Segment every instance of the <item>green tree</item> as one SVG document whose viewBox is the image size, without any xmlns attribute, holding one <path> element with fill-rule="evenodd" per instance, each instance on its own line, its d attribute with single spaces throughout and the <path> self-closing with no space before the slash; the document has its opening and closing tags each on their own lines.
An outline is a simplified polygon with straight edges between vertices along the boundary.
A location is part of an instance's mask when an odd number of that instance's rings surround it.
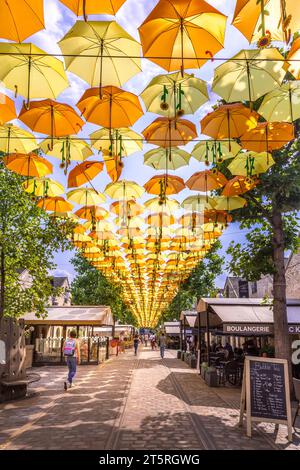
<svg viewBox="0 0 300 470">
<path fill-rule="evenodd" d="M 94 267 L 84 258 L 78 253 L 72 260 L 72 264 L 74 265 L 77 275 L 72 284 L 72 298 L 74 303 L 78 305 L 106 305 L 111 307 L 114 318 L 125 324 L 135 324 L 136 322 L 132 313 L 122 299 L 122 293 L 121 288 L 109 282 L 101 272 Z"/>
<path fill-rule="evenodd" d="M 223 260 L 217 252 L 221 248 L 221 244 L 218 240 L 214 245 L 211 250 L 206 256 L 194 269 L 186 281 L 182 283 L 177 294 L 165 312 L 163 312 L 163 318 L 166 322 L 168 320 L 179 319 L 181 312 L 192 308 L 202 297 L 213 297 L 217 294 L 217 289 L 215 285 L 215 278 L 222 273 Z"/>
<path fill-rule="evenodd" d="M 52 219 L 42 210 L 38 208 L 33 200 L 22 188 L 23 178 L 7 170 L 0 163 L 0 318 L 4 316 L 18 317 L 32 311 L 38 316 L 45 314 L 45 308 L 53 291 L 49 277 L 49 271 L 56 267 L 53 261 L 53 253 L 58 250 L 65 250 L 70 246 L 66 236 L 73 227 L 67 222 L 59 222 Z M 27 269 L 31 280 L 29 284 L 25 289 L 20 280 L 20 271 Z"/>
<path fill-rule="evenodd" d="M 269 274 L 273 275 L 273 301 L 275 348 L 277 357 L 290 360 L 291 353 L 288 330 L 286 296 L 285 251 L 290 250 L 295 251 L 299 247 L 297 211 L 300 207 L 300 146 L 298 130 L 299 126 L 295 126 L 297 138 L 282 149 L 273 153 L 275 164 L 264 174 L 260 175 L 260 184 L 250 192 L 244 195 L 247 200 L 247 206 L 240 210 L 234 212 L 235 220 L 240 221 L 240 227 L 251 230 L 246 237 L 246 244 L 232 243 L 228 251 L 231 256 L 229 267 L 232 273 L 250 280 L 259 280 L 262 275 Z"/>
</svg>

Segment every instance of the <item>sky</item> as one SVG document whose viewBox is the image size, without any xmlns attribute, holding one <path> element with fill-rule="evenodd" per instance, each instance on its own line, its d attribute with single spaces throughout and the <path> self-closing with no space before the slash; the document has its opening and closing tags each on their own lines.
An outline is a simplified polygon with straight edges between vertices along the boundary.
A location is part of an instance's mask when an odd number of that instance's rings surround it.
<svg viewBox="0 0 300 470">
<path fill-rule="evenodd" d="M 45 12 L 46 30 L 37 33 L 24 42 L 32 42 L 39 47 L 49 53 L 60 54 L 60 49 L 57 43 L 69 30 L 78 18 L 58 0 L 45 0 Z M 116 15 L 116 21 L 130 34 L 139 41 L 138 28 L 159 0 L 127 0 Z M 216 55 L 220 57 L 231 57 L 244 48 L 249 48 L 248 42 L 240 32 L 230 24 L 234 10 L 236 0 L 208 0 L 209 3 L 228 16 L 228 25 L 224 49 Z M 143 153 L 155 147 L 146 143 L 143 152 L 137 153 L 125 159 L 125 165 L 121 179 L 136 181 L 142 185 L 157 173 L 149 167 L 143 165 Z M 142 72 L 125 84 L 123 88 L 138 95 L 142 92 L 154 76 L 166 72 L 148 60 L 142 59 Z M 89 85 L 68 71 L 70 87 L 58 97 L 58 101 L 70 104 L 74 107 Z M 74 277 L 74 270 L 70 261 L 74 253 L 56 253 L 55 260 L 57 268 L 52 274 L 69 276 L 71 281 Z M 223 248 L 220 253 L 226 258 L 226 250 L 229 244 L 233 240 L 243 241 L 245 233 L 240 230 L 238 224 L 231 224 L 221 237 Z M 217 97 L 210 92 L 211 100 L 200 108 L 194 116 L 188 115 L 184 117 L 191 120 L 197 125 L 198 134 L 201 138 L 199 121 L 210 111 Z M 211 84 L 215 67 L 223 62 L 208 62 L 199 70 L 191 70 L 195 75 Z M 176 175 L 186 180 L 195 172 L 204 169 L 203 165 L 192 158 L 189 166 L 176 171 Z M 134 125 L 134 130 L 139 133 L 153 121 L 157 116 L 151 113 L 147 113 Z M 67 178 L 59 167 L 59 160 L 49 157 L 55 168 L 53 178 L 67 186 L 66 182 Z M 102 192 L 110 180 L 104 172 L 92 182 L 96 189 Z M 86 124 L 79 135 L 87 139 L 90 133 L 96 130 L 97 126 Z M 113 20 L 114 17 L 101 15 L 88 17 L 91 20 Z M 217 279 L 217 287 L 223 287 L 227 272 Z M 176 197 L 180 202 L 192 192 L 185 190 Z M 184 150 L 191 151 L 194 144 L 189 144 Z M 18 98 L 19 110 L 22 104 L 22 99 Z M 103 206 L 108 208 L 109 204 Z"/>
</svg>

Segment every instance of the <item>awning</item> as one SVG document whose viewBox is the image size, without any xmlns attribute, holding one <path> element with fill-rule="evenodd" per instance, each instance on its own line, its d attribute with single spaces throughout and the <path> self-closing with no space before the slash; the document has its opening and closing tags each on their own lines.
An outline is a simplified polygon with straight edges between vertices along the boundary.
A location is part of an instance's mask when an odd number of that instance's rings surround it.
<svg viewBox="0 0 300 470">
<path fill-rule="evenodd" d="M 209 327 L 222 328 L 224 333 L 228 335 L 273 335 L 273 312 L 271 303 L 266 305 L 262 299 L 216 298 L 204 298 L 199 301 L 197 308 L 200 314 L 201 326 L 205 326 L 207 313 L 209 317 Z M 287 305 L 287 312 L 289 328 L 291 334 L 300 332 L 300 301 L 296 300 L 288 300 Z"/>
<path fill-rule="evenodd" d="M 74 326 L 92 326 L 113 325 L 113 319 L 110 307 L 106 306 L 89 307 L 79 306 L 73 306 L 71 307 L 51 307 L 47 308 L 47 316 L 44 318 L 37 318 L 34 313 L 29 313 L 23 317 L 26 325 L 41 325 Z"/>
<path fill-rule="evenodd" d="M 195 326 L 198 316 L 197 311 L 193 310 L 191 310 L 186 311 L 182 311 L 180 316 L 180 320 L 183 321 L 185 320 L 188 325 L 193 328 Z"/>
</svg>

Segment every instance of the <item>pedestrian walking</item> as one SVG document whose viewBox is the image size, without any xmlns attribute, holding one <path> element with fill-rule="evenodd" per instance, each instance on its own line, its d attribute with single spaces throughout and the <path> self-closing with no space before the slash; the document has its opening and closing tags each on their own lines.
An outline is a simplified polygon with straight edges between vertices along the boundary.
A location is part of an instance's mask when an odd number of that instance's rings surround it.
<svg viewBox="0 0 300 470">
<path fill-rule="evenodd" d="M 162 333 L 159 339 L 160 354 L 162 359 L 164 358 L 164 354 L 166 345 L 166 338 L 164 334 L 165 333 Z"/>
<path fill-rule="evenodd" d="M 145 334 L 144 337 L 145 343 L 145 347 L 149 346 L 148 345 L 148 334 Z"/>
<path fill-rule="evenodd" d="M 152 350 L 156 350 L 156 337 L 153 333 L 150 338 L 151 346 Z"/>
<path fill-rule="evenodd" d="M 139 343 L 140 342 L 139 337 L 137 334 L 134 338 L 134 352 L 135 356 L 137 355 Z"/>
<path fill-rule="evenodd" d="M 77 337 L 76 331 L 72 330 L 70 333 L 69 338 L 65 340 L 63 351 L 66 358 L 68 369 L 68 374 L 67 381 L 64 382 L 64 390 L 68 390 L 68 388 L 71 388 L 73 384 L 73 380 L 76 374 L 77 366 L 80 362 L 80 350 L 79 343 Z"/>
</svg>

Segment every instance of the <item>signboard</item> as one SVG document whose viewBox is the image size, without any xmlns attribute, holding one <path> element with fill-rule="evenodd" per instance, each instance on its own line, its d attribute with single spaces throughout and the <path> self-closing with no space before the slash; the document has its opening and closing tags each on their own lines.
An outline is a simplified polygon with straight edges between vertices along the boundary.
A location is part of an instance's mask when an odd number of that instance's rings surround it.
<svg viewBox="0 0 300 470">
<path fill-rule="evenodd" d="M 223 328 L 224 333 L 233 334 L 250 334 L 248 335 L 264 334 L 268 335 L 269 334 L 273 334 L 274 328 L 273 330 L 273 325 L 269 324 L 225 324 L 224 323 Z"/>
<path fill-rule="evenodd" d="M 239 280 L 239 298 L 249 298 L 249 288 L 248 281 Z"/>
<path fill-rule="evenodd" d="M 300 325 L 289 325 L 289 333 L 292 334 L 300 334 Z"/>
<path fill-rule="evenodd" d="M 253 421 L 269 422 L 281 424 L 286 424 L 288 428 L 288 439 L 292 441 L 292 422 L 288 373 L 288 365 L 287 361 L 282 359 L 254 357 L 248 356 L 245 359 L 243 382 L 240 415 L 240 424 L 242 427 L 244 413 L 246 407 L 247 432 L 247 436 L 251 437 L 251 430 Z"/>
</svg>

